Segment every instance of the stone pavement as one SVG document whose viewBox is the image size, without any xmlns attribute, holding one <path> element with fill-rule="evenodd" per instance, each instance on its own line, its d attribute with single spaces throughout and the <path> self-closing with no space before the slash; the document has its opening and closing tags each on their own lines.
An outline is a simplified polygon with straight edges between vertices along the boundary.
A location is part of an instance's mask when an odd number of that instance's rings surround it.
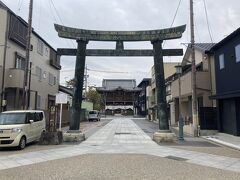
<svg viewBox="0 0 240 180">
<path fill-rule="evenodd" d="M 22 154 L 11 155 L 11 156 L 0 157 L 0 169 L 6 169 L 25 165 L 34 164 L 47 161 L 72 157 L 85 154 L 144 154 L 156 156 L 180 161 L 199 165 L 238 172 L 240 172 L 240 159 L 214 155 L 204 153 L 189 151 L 161 146 L 152 141 L 150 137 L 146 134 L 129 118 L 116 118 L 109 123 L 87 139 L 86 141 L 78 145 L 74 145 L 69 147 L 33 152 Z"/>
<path fill-rule="evenodd" d="M 204 136 L 202 137 L 210 141 L 223 145 L 239 150 L 240 150 L 240 137 L 235 136 L 223 133 L 217 133 L 217 134 L 210 136 Z"/>
</svg>

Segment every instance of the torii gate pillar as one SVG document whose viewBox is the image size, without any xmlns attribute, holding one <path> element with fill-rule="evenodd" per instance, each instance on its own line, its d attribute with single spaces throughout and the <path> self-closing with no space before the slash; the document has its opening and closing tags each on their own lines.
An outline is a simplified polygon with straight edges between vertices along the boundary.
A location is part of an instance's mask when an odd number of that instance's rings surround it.
<svg viewBox="0 0 240 180">
<path fill-rule="evenodd" d="M 159 131 L 154 133 L 153 138 L 153 140 L 157 142 L 156 143 L 173 141 L 174 137 L 174 133 L 171 133 L 169 129 L 169 124 L 167 111 L 166 92 L 165 77 L 164 72 L 163 53 L 162 45 L 162 41 L 156 40 L 158 41 L 152 41 L 153 47 L 154 61 L 155 81 L 157 92 L 156 90 L 157 104 L 157 117 L 159 121 Z"/>
<path fill-rule="evenodd" d="M 87 41 L 77 40 L 78 45 L 77 49 L 76 60 L 75 69 L 74 90 L 72 104 L 72 111 L 71 115 L 70 128 L 69 130 L 79 130 L 80 122 L 80 117 L 82 101 L 82 96 L 84 80 L 84 75 L 86 56 L 86 49 Z"/>
</svg>

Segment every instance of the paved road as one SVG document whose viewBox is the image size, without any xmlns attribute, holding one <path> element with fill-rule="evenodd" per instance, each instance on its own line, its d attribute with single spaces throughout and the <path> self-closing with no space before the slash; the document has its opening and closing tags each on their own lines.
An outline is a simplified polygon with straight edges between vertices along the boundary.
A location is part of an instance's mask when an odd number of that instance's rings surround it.
<svg viewBox="0 0 240 180">
<path fill-rule="evenodd" d="M 129 118 L 116 118 L 87 139 L 86 141 L 78 145 L 61 148 L 10 156 L 0 157 L 0 179 L 90 179 L 240 179 L 240 159 L 213 155 L 209 154 L 183 150 L 164 146 L 160 146 L 153 142 L 147 134 Z"/>
<path fill-rule="evenodd" d="M 115 179 L 124 180 L 189 180 L 206 180 L 210 179 L 227 180 L 239 180 L 240 174 L 228 171 L 185 163 L 180 161 L 176 161 L 154 156 L 147 155 L 123 154 L 88 154 L 60 160 L 50 161 L 29 166 L 24 166 L 16 168 L 0 171 L 0 179 L 3 180 L 68 180 L 93 180 L 117 180 Z"/>
</svg>

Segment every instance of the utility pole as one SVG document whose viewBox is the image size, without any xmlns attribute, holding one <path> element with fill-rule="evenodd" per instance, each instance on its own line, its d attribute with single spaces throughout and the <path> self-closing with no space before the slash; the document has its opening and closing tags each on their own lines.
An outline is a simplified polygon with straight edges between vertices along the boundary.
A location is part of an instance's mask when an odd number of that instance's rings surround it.
<svg viewBox="0 0 240 180">
<path fill-rule="evenodd" d="M 29 9 L 28 25 L 27 40 L 26 49 L 26 53 L 25 70 L 24 76 L 23 93 L 23 100 L 22 98 L 23 104 L 23 109 L 26 109 L 29 96 L 28 98 L 28 95 L 30 93 L 27 93 L 28 80 L 29 68 L 30 51 L 31 44 L 31 40 L 32 24 L 32 18 L 33 4 L 33 0 L 30 0 Z"/>
<path fill-rule="evenodd" d="M 87 65 L 86 63 L 85 74 L 85 99 L 87 96 L 87 80 L 88 76 L 87 71 Z"/>
<path fill-rule="evenodd" d="M 9 48 L 7 44 L 8 40 L 9 24 L 9 17 L 7 17 L 7 24 L 6 28 L 7 26 L 5 33 L 5 41 L 3 45 L 0 45 L 1 46 L 5 47 L 4 48 L 3 60 L 2 69 L 2 78 L 1 91 L 0 112 L 3 112 L 4 110 L 3 106 L 3 102 L 5 98 L 5 72 L 6 74 L 5 70 L 6 70 L 5 68 L 6 64 L 7 48 Z"/>
<path fill-rule="evenodd" d="M 194 15 L 193 0 L 190 0 L 190 19 L 191 37 L 191 44 L 190 46 L 192 50 L 191 53 L 191 65 L 192 83 L 192 114 L 193 130 L 194 136 L 197 136 L 198 134 L 198 121 L 197 108 L 197 104 L 196 87 L 196 72 L 195 55 L 195 45 L 194 28 Z"/>
<path fill-rule="evenodd" d="M 32 69 L 32 62 L 30 62 L 30 66 L 29 75 L 28 90 L 28 98 L 27 109 L 29 109 L 30 105 L 31 90 L 31 83 Z"/>
</svg>

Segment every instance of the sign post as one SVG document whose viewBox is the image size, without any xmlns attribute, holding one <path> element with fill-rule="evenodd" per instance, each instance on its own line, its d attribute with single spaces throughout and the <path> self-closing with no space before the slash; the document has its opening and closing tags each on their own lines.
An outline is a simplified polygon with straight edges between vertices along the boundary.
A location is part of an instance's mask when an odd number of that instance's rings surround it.
<svg viewBox="0 0 240 180">
<path fill-rule="evenodd" d="M 59 125 L 59 129 L 61 132 L 62 118 L 62 104 L 67 104 L 67 96 L 68 98 L 67 94 L 59 93 L 57 94 L 56 95 L 56 104 L 60 104 L 60 112 L 59 116 L 60 114 Z"/>
</svg>

